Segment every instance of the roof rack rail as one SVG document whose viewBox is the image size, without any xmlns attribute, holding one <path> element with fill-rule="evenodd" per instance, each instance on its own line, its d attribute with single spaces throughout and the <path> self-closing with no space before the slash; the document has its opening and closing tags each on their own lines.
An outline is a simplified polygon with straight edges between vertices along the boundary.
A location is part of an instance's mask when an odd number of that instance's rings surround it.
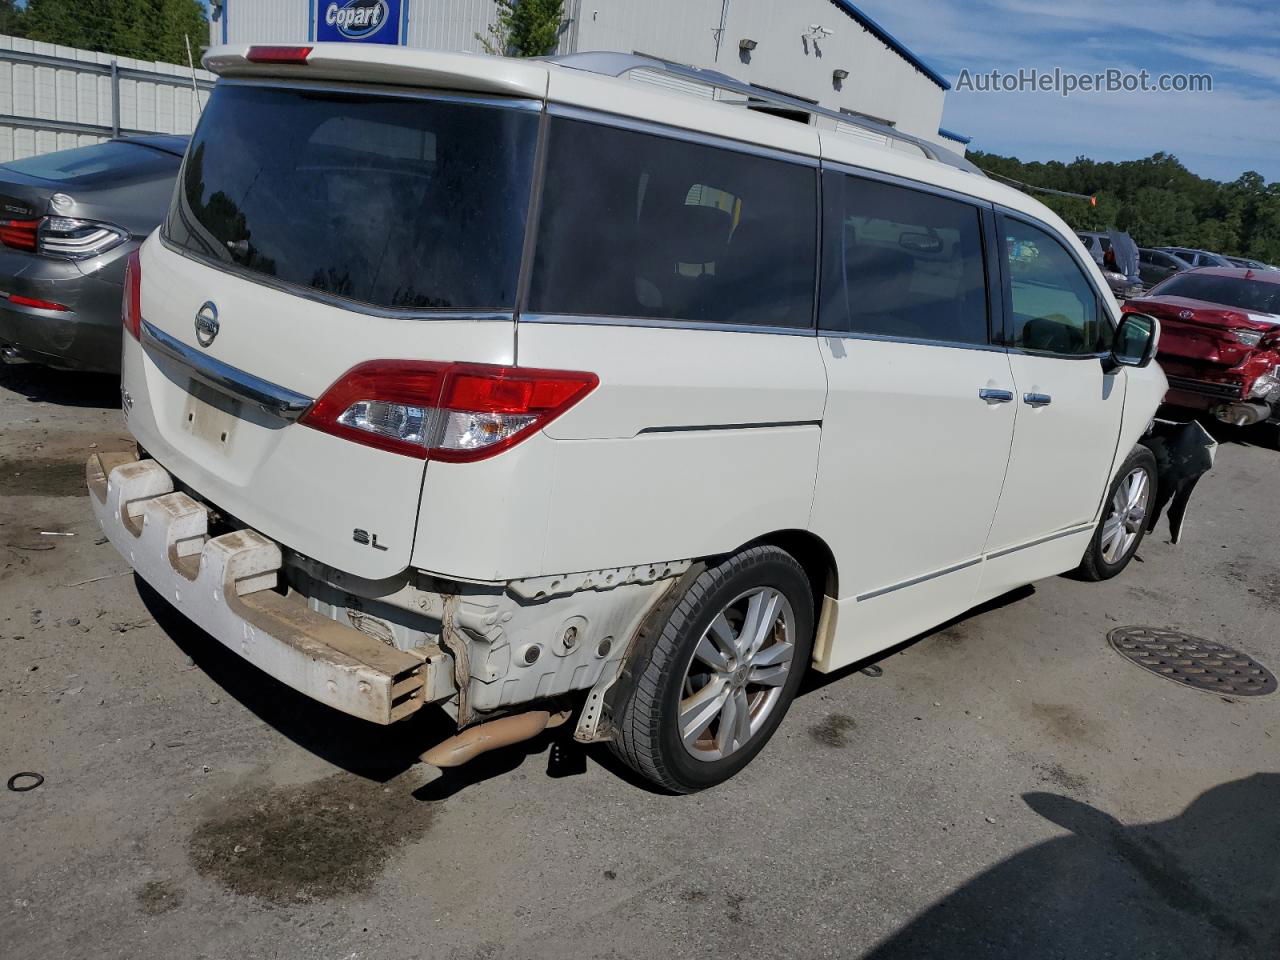
<svg viewBox="0 0 1280 960">
<path fill-rule="evenodd" d="M 595 51 L 544 58 L 560 66 L 610 77 L 620 77 L 637 70 L 658 72 L 746 96 L 751 101 L 818 116 L 861 128 L 886 138 L 917 147 L 927 158 L 979 176 L 987 175 L 969 160 L 939 145 L 861 116 L 841 113 L 804 100 L 751 85 L 718 71 L 689 66 L 649 56 L 602 51 Z"/>
</svg>

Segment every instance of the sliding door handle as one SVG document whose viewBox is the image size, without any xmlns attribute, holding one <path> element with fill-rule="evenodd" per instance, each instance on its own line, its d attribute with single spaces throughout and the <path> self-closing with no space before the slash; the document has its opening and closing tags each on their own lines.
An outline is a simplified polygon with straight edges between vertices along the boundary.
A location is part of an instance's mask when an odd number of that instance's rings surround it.
<svg viewBox="0 0 1280 960">
<path fill-rule="evenodd" d="M 1013 392 L 1006 390 L 986 388 L 980 388 L 978 392 L 979 397 L 990 404 L 1000 404 L 1012 402 L 1014 398 Z"/>
<path fill-rule="evenodd" d="M 1024 403 L 1034 408 L 1046 407 L 1052 403 L 1052 398 L 1050 395 L 1038 393 L 1028 393 L 1023 396 Z"/>
</svg>

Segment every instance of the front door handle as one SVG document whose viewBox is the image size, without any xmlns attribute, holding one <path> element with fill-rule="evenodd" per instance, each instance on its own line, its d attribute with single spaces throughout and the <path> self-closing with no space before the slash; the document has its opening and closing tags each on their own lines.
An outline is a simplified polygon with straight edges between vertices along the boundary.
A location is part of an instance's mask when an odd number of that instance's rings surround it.
<svg viewBox="0 0 1280 960">
<path fill-rule="evenodd" d="M 1028 393 L 1024 395 L 1024 403 L 1034 408 L 1046 407 L 1052 403 L 1052 398 L 1050 395 L 1038 393 Z"/>
<path fill-rule="evenodd" d="M 1013 392 L 1006 390 L 986 388 L 980 388 L 978 392 L 979 397 L 990 404 L 999 404 L 1012 402 L 1014 398 Z"/>
</svg>

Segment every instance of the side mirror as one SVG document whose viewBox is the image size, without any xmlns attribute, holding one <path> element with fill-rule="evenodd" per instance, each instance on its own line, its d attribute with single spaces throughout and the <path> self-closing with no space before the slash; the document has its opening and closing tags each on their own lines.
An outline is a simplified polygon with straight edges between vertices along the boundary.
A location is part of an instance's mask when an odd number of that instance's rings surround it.
<svg viewBox="0 0 1280 960">
<path fill-rule="evenodd" d="M 1137 312 L 1125 312 L 1115 334 L 1111 353 L 1104 363 L 1109 372 L 1124 367 L 1144 368 L 1150 364 L 1155 357 L 1158 349 L 1161 329 L 1157 318 Z"/>
</svg>

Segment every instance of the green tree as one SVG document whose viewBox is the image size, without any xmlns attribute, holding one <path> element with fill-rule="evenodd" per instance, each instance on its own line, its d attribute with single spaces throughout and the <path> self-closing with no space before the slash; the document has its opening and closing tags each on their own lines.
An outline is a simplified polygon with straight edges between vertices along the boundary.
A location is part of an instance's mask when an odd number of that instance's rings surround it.
<svg viewBox="0 0 1280 960">
<path fill-rule="evenodd" d="M 1158 153 L 1143 159 L 1118 163 L 1102 163 L 1081 156 L 1070 162 L 1022 162 L 1016 158 L 971 151 L 970 158 L 987 172 L 1038 186 L 1097 197 L 1097 206 L 1072 198 L 1032 192 L 1077 230 L 1119 229 L 1128 231 L 1141 246 L 1175 245 L 1202 248 L 1230 255 L 1240 255 L 1273 263 L 1280 262 L 1280 184 L 1268 184 L 1257 172 L 1248 172 L 1230 184 L 1195 176 L 1170 154 Z"/>
<path fill-rule="evenodd" d="M 25 11 L 16 5 L 15 0 L 0 0 L 0 34 L 22 37 L 26 35 L 25 18 Z"/>
<path fill-rule="evenodd" d="M 554 51 L 565 24 L 563 0 L 496 0 L 496 21 L 488 26 L 486 34 L 475 35 L 487 52 L 494 55 L 530 57 L 544 56 Z"/>
<path fill-rule="evenodd" d="M 197 0 L 28 0 L 22 24 L 31 39 L 146 60 L 157 60 L 181 64 L 186 62 L 186 37 L 190 40 L 193 56 L 208 42 L 208 25 L 203 8 Z"/>
</svg>

